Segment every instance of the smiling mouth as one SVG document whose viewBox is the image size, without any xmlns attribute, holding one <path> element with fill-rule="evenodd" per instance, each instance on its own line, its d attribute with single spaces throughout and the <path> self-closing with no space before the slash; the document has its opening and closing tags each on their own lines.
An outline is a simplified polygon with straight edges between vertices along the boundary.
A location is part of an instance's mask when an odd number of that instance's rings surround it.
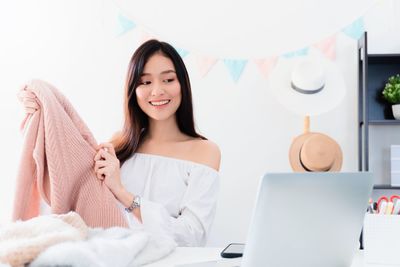
<svg viewBox="0 0 400 267">
<path fill-rule="evenodd" d="M 153 106 L 162 106 L 167 104 L 172 100 L 163 100 L 161 101 L 150 101 L 149 103 Z"/>
</svg>

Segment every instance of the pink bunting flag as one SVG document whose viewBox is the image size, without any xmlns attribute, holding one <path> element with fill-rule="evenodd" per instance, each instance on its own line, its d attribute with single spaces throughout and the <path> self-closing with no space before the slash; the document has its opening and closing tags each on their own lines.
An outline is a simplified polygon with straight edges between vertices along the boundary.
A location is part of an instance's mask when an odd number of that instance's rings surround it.
<svg viewBox="0 0 400 267">
<path fill-rule="evenodd" d="M 314 47 L 315 47 L 321 51 L 327 58 L 331 60 L 335 60 L 336 56 L 336 38 L 337 38 L 336 34 L 333 35 L 315 44 Z"/>
<path fill-rule="evenodd" d="M 254 62 L 257 66 L 264 78 L 268 78 L 269 74 L 275 66 L 277 62 L 278 58 L 279 57 L 270 57 L 272 58 L 262 59 L 258 59 L 254 60 Z"/>
<path fill-rule="evenodd" d="M 201 56 L 197 56 L 196 59 L 197 68 L 199 73 L 201 77 L 204 77 L 210 70 L 215 64 L 217 61 L 217 59 L 216 58 Z"/>
</svg>

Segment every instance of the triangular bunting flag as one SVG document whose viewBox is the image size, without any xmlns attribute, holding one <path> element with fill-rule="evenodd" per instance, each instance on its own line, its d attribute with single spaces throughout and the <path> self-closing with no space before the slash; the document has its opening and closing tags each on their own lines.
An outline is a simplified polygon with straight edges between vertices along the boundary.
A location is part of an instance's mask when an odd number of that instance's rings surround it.
<svg viewBox="0 0 400 267">
<path fill-rule="evenodd" d="M 196 59 L 197 68 L 201 77 L 204 77 L 215 64 L 217 61 L 217 59 L 216 58 L 200 56 L 197 56 Z"/>
<path fill-rule="evenodd" d="M 269 74 L 271 71 L 275 66 L 277 62 L 278 57 L 273 57 L 271 58 L 254 60 L 254 62 L 257 66 L 264 78 L 268 78 Z"/>
<path fill-rule="evenodd" d="M 136 27 L 135 23 L 121 14 L 118 15 L 118 20 L 120 28 L 118 35 L 120 36 L 124 34 L 132 29 Z"/>
<path fill-rule="evenodd" d="M 334 35 L 319 42 L 314 45 L 314 46 L 322 52 L 327 58 L 331 60 L 335 60 L 336 56 L 336 42 L 337 36 L 335 33 Z"/>
<path fill-rule="evenodd" d="M 364 21 L 362 17 L 361 17 L 355 21 L 350 25 L 343 29 L 342 32 L 352 38 L 357 40 L 358 39 L 361 37 L 365 30 L 364 25 Z"/>
<path fill-rule="evenodd" d="M 239 79 L 243 71 L 246 64 L 247 64 L 247 60 L 241 60 L 223 59 L 224 63 L 228 69 L 234 81 L 237 82 Z"/>
<path fill-rule="evenodd" d="M 307 47 L 294 51 L 290 52 L 282 55 L 283 57 L 289 59 L 287 58 L 291 58 L 299 56 L 304 56 L 308 54 L 308 52 L 309 48 Z"/>
</svg>

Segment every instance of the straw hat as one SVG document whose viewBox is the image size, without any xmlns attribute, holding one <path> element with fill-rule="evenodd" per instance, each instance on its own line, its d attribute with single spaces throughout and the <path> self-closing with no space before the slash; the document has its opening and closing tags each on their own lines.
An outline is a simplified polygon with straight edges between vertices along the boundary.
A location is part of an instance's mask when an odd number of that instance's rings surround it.
<svg viewBox="0 0 400 267">
<path fill-rule="evenodd" d="M 269 83 L 270 88 L 276 97 L 279 103 L 295 113 L 303 116 L 308 115 L 318 115 L 333 109 L 342 101 L 345 95 L 345 83 L 342 74 L 335 64 L 321 57 L 309 55 L 286 59 L 281 57 L 277 65 L 271 73 Z"/>
<path fill-rule="evenodd" d="M 342 164 L 342 152 L 340 147 L 335 140 L 324 134 L 315 132 L 309 132 L 309 120 L 307 116 L 305 123 L 305 132 L 294 139 L 289 150 L 289 158 L 290 164 L 293 170 L 299 172 L 325 172 L 340 171 Z"/>
</svg>

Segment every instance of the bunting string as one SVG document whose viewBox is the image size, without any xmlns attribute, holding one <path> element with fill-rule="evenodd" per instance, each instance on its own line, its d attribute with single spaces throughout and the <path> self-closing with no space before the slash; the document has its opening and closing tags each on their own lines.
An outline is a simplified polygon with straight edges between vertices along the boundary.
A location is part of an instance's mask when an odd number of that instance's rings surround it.
<svg viewBox="0 0 400 267">
<path fill-rule="evenodd" d="M 262 58 L 254 60 L 246 59 L 224 58 L 217 58 L 206 55 L 199 55 L 191 52 L 181 47 L 174 46 L 182 58 L 192 55 L 195 57 L 197 70 L 201 77 L 205 77 L 217 62 L 222 62 L 227 69 L 234 82 L 238 82 L 248 62 L 251 61 L 255 64 L 264 78 L 267 78 L 279 59 L 280 58 L 288 59 L 301 56 L 306 56 L 311 48 L 316 49 L 321 52 L 323 56 L 332 61 L 336 60 L 336 46 L 338 34 L 343 34 L 357 41 L 361 37 L 365 30 L 363 17 L 359 17 L 354 22 L 332 35 L 306 47 L 293 51 L 279 55 L 275 55 L 267 58 Z M 137 28 L 137 24 L 126 16 L 120 12 L 116 18 L 117 20 L 118 29 L 116 29 L 116 37 L 118 38 Z M 140 41 L 144 42 L 150 39 L 157 37 L 141 29 L 141 36 Z"/>
</svg>

